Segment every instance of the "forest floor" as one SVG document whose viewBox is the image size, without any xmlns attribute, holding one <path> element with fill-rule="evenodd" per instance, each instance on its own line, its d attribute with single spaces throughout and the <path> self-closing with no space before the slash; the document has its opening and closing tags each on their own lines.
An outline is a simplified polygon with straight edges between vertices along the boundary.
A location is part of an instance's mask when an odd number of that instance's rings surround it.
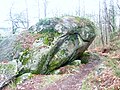
<svg viewBox="0 0 120 90">
<path fill-rule="evenodd" d="M 12 87 L 15 86 L 11 84 L 3 90 L 120 90 L 120 53 L 119 55 L 120 49 L 120 42 L 119 38 L 112 41 L 109 46 L 102 47 L 98 47 L 94 49 L 88 51 L 90 52 L 94 52 L 98 54 L 101 57 L 99 61 L 97 58 L 90 58 L 93 60 L 86 64 L 82 64 L 80 65 L 75 67 L 71 66 L 66 66 L 60 69 L 64 71 L 64 73 L 56 75 L 35 75 L 29 80 L 27 80 L 21 84 L 17 85 L 17 87 Z"/>
</svg>

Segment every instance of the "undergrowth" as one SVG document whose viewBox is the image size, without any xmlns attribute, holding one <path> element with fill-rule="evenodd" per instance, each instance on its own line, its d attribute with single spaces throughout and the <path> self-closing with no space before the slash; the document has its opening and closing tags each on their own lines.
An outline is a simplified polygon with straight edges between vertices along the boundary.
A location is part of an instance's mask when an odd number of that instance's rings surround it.
<svg viewBox="0 0 120 90">
<path fill-rule="evenodd" d="M 107 66 L 111 67 L 115 76 L 120 77 L 120 72 L 119 61 L 115 59 L 111 59 L 107 58 Z"/>
</svg>

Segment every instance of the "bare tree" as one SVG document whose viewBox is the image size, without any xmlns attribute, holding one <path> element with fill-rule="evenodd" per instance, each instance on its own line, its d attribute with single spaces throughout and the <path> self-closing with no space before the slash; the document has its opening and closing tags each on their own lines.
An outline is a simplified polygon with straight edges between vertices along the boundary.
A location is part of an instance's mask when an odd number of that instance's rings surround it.
<svg viewBox="0 0 120 90">
<path fill-rule="evenodd" d="M 104 0 L 104 2 L 102 3 L 104 3 L 103 16 L 104 21 L 103 26 L 105 27 L 103 27 L 105 35 L 104 38 L 105 36 L 105 44 L 109 44 L 109 34 L 110 36 L 109 31 L 111 31 L 111 28 L 109 26 L 109 17 L 107 4 L 106 0 Z"/>
<path fill-rule="evenodd" d="M 16 31 L 18 31 L 16 30 L 20 28 L 23 29 L 28 29 L 28 22 L 26 18 L 28 18 L 24 16 L 27 16 L 24 14 L 27 14 L 23 12 L 17 13 L 12 13 L 13 7 L 13 3 L 12 6 L 11 6 L 9 14 L 10 20 L 12 23 L 12 32 L 14 35 Z"/>
<path fill-rule="evenodd" d="M 109 4 L 108 5 L 106 0 L 104 0 L 104 8 L 103 12 L 104 26 L 105 38 L 106 42 L 105 40 L 106 44 L 109 44 L 111 35 L 115 32 L 116 28 L 116 14 L 115 10 L 114 1 L 112 0 L 108 3 L 111 3 Z"/>
<path fill-rule="evenodd" d="M 101 4 L 100 0 L 99 1 L 99 25 L 101 36 L 101 40 L 103 47 L 104 45 L 104 38 L 102 26 L 102 22 L 101 11 Z"/>
<path fill-rule="evenodd" d="M 38 2 L 38 18 L 40 21 L 40 1 L 38 0 L 37 4 Z"/>
<path fill-rule="evenodd" d="M 78 0 L 78 14 L 80 17 L 80 0 Z"/>
<path fill-rule="evenodd" d="M 17 26 L 13 19 L 12 14 L 12 10 L 13 2 L 12 5 L 10 8 L 10 10 L 9 14 L 10 20 L 12 23 L 12 33 L 15 34 L 17 27 Z M 15 29 L 15 27 L 16 27 L 16 28 Z"/>
<path fill-rule="evenodd" d="M 29 16 L 28 11 L 28 5 L 27 0 L 25 0 L 26 8 L 26 15 L 27 27 L 28 30 L 29 26 L 29 17 L 28 14 Z"/>
<path fill-rule="evenodd" d="M 120 5 L 118 3 L 120 2 L 117 0 L 117 6 L 119 9 L 120 11 Z"/>
<path fill-rule="evenodd" d="M 47 15 L 47 2 L 48 4 L 47 0 L 43 0 L 44 8 L 44 17 L 48 16 Z"/>
<path fill-rule="evenodd" d="M 86 14 L 85 7 L 85 1 L 83 0 L 83 16 L 87 15 Z"/>
<path fill-rule="evenodd" d="M 114 3 L 114 1 L 112 0 L 110 2 L 109 15 L 109 24 L 111 28 L 111 31 L 114 32 L 115 32 L 116 28 L 116 13 Z"/>
<path fill-rule="evenodd" d="M 118 10 L 119 21 L 119 25 L 118 30 L 119 28 L 119 34 L 120 32 L 120 3 L 119 5 L 120 2 L 117 0 L 117 4 Z"/>
</svg>

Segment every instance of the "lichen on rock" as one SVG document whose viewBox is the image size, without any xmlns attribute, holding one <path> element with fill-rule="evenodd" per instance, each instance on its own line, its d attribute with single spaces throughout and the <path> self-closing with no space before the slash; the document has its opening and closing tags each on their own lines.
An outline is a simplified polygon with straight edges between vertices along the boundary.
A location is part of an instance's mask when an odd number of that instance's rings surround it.
<svg viewBox="0 0 120 90">
<path fill-rule="evenodd" d="M 14 59 L 13 61 L 11 61 L 7 63 L 0 63 L 0 89 L 6 82 L 7 81 L 8 81 L 13 77 L 16 75 L 17 75 L 18 71 L 17 63 Z"/>
<path fill-rule="evenodd" d="M 9 55 L 13 57 L 11 58 L 6 58 L 10 61 L 12 61 L 14 58 L 17 62 L 18 63 L 19 61 L 18 67 L 22 67 L 16 71 L 21 73 L 21 69 L 24 73 L 46 74 L 48 74 L 54 70 L 68 64 L 68 63 L 72 62 L 84 53 L 85 49 L 86 51 L 87 49 L 94 39 L 96 35 L 95 32 L 95 28 L 96 30 L 94 23 L 87 19 L 73 16 L 62 16 L 64 17 L 56 18 L 52 18 L 42 19 L 36 24 L 30 27 L 28 31 L 22 33 L 14 38 L 15 39 L 10 41 L 10 39 L 9 37 L 8 39 L 11 44 L 10 46 L 9 43 L 7 47 L 7 45 L 6 41 L 1 41 L 6 44 L 4 48 L 7 48 L 9 46 L 11 52 L 8 52 Z M 1 61 L 3 61 L 2 59 L 4 58 L 0 57 L 0 62 Z M 6 49 L 5 49 L 2 51 L 6 53 Z M 17 58 L 15 58 L 16 56 L 16 52 L 17 54 Z M 0 44 L 0 48 L 2 45 L 3 44 Z M 0 56 L 4 54 L 2 54 L 0 53 Z M 5 56 L 4 59 L 6 59 Z M 13 43 L 10 42 L 15 42 Z"/>
</svg>

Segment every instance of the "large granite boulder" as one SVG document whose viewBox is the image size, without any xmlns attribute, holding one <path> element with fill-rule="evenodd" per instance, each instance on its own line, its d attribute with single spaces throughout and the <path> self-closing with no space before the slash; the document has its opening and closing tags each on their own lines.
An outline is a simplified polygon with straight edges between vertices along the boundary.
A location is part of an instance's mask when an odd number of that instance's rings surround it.
<svg viewBox="0 0 120 90">
<path fill-rule="evenodd" d="M 88 19 L 71 16 L 63 16 L 65 17 L 57 18 L 53 18 L 43 19 L 41 20 L 36 24 L 30 27 L 28 31 L 24 32 L 19 35 L 15 36 L 12 36 L 0 42 L 0 60 L 2 63 L 6 63 L 5 66 L 9 66 L 10 63 L 10 67 L 13 67 L 13 69 L 8 69 L 12 71 L 8 71 L 10 72 L 14 72 L 15 71 L 17 75 L 18 74 L 28 73 L 43 74 L 48 74 L 52 71 L 60 67 L 72 62 L 83 54 L 84 51 L 87 50 L 87 49 L 94 39 L 96 35 L 95 33 L 95 29 L 96 29 L 93 22 L 89 21 Z M 9 70 L 7 69 L 3 70 L 3 64 L 0 64 L 0 72 L 7 70 Z M 6 72 L 2 73 L 5 74 L 2 76 L 6 76 L 9 75 L 9 73 L 4 73 Z M 15 74 L 15 73 L 13 73 L 13 75 L 10 74 L 11 76 L 12 78 Z M 9 76 L 8 80 L 10 78 Z"/>
<path fill-rule="evenodd" d="M 33 43 L 32 58 L 28 61 L 27 68 L 29 67 L 30 69 L 30 71 L 32 71 L 36 73 L 47 74 L 51 71 L 55 69 L 65 65 L 73 61 L 78 57 L 87 49 L 94 39 L 95 37 L 95 27 L 93 23 L 87 19 L 83 18 L 76 17 L 70 16 L 64 16 L 66 17 L 57 18 L 53 18 L 41 20 L 35 25 L 30 27 L 29 30 L 32 33 L 39 33 L 41 36 Z"/>
</svg>

